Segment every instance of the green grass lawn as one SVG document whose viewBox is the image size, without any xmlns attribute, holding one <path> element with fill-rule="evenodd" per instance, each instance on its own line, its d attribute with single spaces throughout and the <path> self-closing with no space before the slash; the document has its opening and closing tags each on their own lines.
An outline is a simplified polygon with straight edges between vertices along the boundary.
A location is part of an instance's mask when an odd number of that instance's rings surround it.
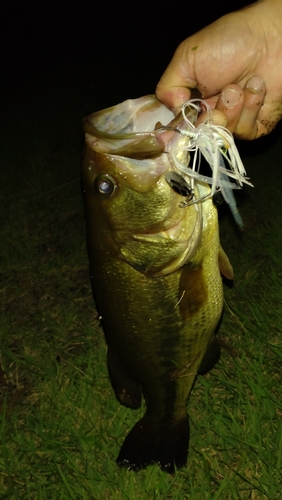
<svg viewBox="0 0 282 500">
<path fill-rule="evenodd" d="M 225 286 L 225 312 L 219 334 L 232 350 L 224 349 L 219 363 L 208 375 L 198 378 L 188 404 L 191 428 L 188 466 L 170 476 L 153 466 L 137 473 L 118 468 L 115 459 L 126 434 L 145 409 L 130 412 L 115 401 L 106 370 L 106 346 L 96 313 L 89 282 L 83 207 L 79 173 L 82 140 L 80 122 L 82 115 L 116 103 L 116 96 L 102 106 L 70 88 L 60 94 L 54 85 L 47 96 L 29 87 L 17 99 L 13 110 L 9 110 L 1 127 L 1 253 L 0 282 L 1 304 L 0 317 L 1 333 L 0 398 L 1 413 L 0 428 L 0 498 L 15 500 L 112 499 L 123 500 L 186 499 L 197 500 L 282 499 L 282 388 L 281 379 L 282 351 L 281 335 L 282 325 L 282 249 L 281 156 L 282 139 L 261 140 L 256 147 L 244 147 L 245 166 L 256 188 L 246 188 L 238 200 L 245 227 L 243 233 L 239 234 L 227 212 L 220 216 L 222 244 L 235 269 L 234 287 Z M 63 82 L 58 82 L 58 89 L 63 89 Z"/>
</svg>

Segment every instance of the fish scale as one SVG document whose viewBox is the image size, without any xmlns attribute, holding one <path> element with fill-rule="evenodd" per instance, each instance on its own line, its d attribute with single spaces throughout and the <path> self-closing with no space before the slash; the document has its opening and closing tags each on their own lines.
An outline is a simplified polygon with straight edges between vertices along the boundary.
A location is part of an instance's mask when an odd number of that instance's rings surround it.
<svg viewBox="0 0 282 500">
<path fill-rule="evenodd" d="M 85 120 L 86 144 L 82 172 L 85 200 L 87 236 L 92 286 L 95 300 L 108 345 L 108 367 L 110 379 L 117 398 L 124 405 L 135 408 L 140 406 L 143 393 L 147 411 L 126 436 L 117 459 L 118 464 L 134 471 L 156 462 L 163 470 L 170 472 L 186 464 L 189 439 L 189 425 L 187 411 L 187 402 L 193 385 L 209 347 L 213 345 L 214 357 L 218 358 L 219 348 L 215 340 L 215 331 L 221 316 L 223 304 L 223 293 L 218 261 L 220 250 L 217 213 L 211 198 L 207 198 L 198 206 L 194 204 L 181 208 L 183 197 L 168 184 L 165 175 L 174 168 L 170 153 L 180 142 L 182 149 L 186 139 L 179 134 L 158 129 L 151 144 L 145 141 L 141 148 L 130 124 L 128 133 L 124 129 L 122 139 L 118 127 L 118 106 L 92 115 Z M 136 114 L 144 113 L 142 128 L 146 122 L 146 117 L 153 109 L 155 121 L 159 109 L 160 123 L 165 117 L 167 124 L 175 119 L 152 95 L 136 100 Z M 195 182 L 195 190 L 201 198 L 211 189 L 204 183 Z M 133 159 L 121 153 L 118 146 L 121 139 L 125 148 L 128 140 Z M 115 133 L 111 135 L 110 126 L 103 125 L 103 112 L 106 125 L 111 123 L 110 115 L 114 109 Z M 155 128 L 148 117 L 147 130 L 138 131 L 139 138 Z M 130 121 L 134 119 L 134 100 L 130 100 Z M 124 122 L 127 107 L 126 102 L 122 104 L 122 122 Z M 100 130 L 95 131 L 96 115 Z M 133 153 L 135 140 L 137 154 Z M 96 136 L 100 139 L 97 147 Z M 106 137 L 103 145 L 103 132 Z"/>
</svg>

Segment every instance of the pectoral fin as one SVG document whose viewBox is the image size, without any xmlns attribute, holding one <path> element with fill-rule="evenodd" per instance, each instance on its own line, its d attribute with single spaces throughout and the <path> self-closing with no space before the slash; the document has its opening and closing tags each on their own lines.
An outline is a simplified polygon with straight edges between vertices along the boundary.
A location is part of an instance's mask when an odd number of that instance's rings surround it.
<svg viewBox="0 0 282 500">
<path fill-rule="evenodd" d="M 219 269 L 223 276 L 232 281 L 234 277 L 234 273 L 233 268 L 230 262 L 228 257 L 221 246 L 220 245 L 218 258 L 219 262 Z"/>
</svg>

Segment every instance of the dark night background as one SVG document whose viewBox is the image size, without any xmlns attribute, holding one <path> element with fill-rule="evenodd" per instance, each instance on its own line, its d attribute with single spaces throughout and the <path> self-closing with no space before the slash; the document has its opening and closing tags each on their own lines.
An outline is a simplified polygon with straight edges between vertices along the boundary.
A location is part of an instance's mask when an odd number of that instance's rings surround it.
<svg viewBox="0 0 282 500">
<path fill-rule="evenodd" d="M 182 40 L 226 13 L 242 7 L 251 2 L 245 0 L 223 1 L 213 1 L 208 9 L 201 3 L 180 0 L 173 2 L 165 0 L 161 2 L 93 2 L 77 1 L 71 2 L 50 0 L 45 2 L 31 0 L 21 1 L 2 0 L 0 9 L 1 67 L 0 89 L 1 93 L 1 120 L 5 135 L 9 134 L 8 122 L 13 122 L 13 130 L 24 116 L 34 115 L 34 120 L 47 127 L 47 120 L 58 122 L 59 116 L 64 127 L 71 122 L 77 125 L 79 130 L 82 116 L 129 98 L 134 98 L 153 92 L 160 77 L 170 60 L 177 46 Z"/>
<path fill-rule="evenodd" d="M 170 60 L 178 44 L 188 36 L 229 11 L 235 10 L 249 3 L 241 0 L 230 2 L 214 1 L 209 9 L 195 2 L 180 1 L 146 2 L 70 2 L 49 0 L 48 2 L 30 1 L 24 2 L 1 0 L 0 17 L 2 39 L 1 48 L 1 70 L 2 98 L 10 110 L 28 98 L 32 106 L 33 95 L 37 104 L 40 99 L 45 100 L 54 92 L 62 92 L 62 99 L 71 92 L 76 102 L 78 94 L 85 105 L 85 112 L 91 112 L 130 97 L 136 97 L 153 92 L 160 76 Z"/>
<path fill-rule="evenodd" d="M 0 62 L 1 71 L 0 86 L 1 104 L 0 123 L 3 157 L 11 156 L 11 165 L 7 166 L 5 160 L 0 162 L 1 183 L 7 183 L 7 169 L 11 171 L 17 163 L 17 181 L 28 175 L 26 161 L 20 166 L 14 151 L 21 148 L 25 156 L 31 158 L 34 150 L 49 137 L 49 148 L 52 152 L 61 148 L 61 154 L 72 148 L 76 166 L 66 179 L 62 172 L 62 184 L 78 176 L 83 137 L 81 122 L 83 116 L 130 98 L 135 98 L 154 92 L 157 83 L 179 43 L 193 33 L 225 14 L 249 4 L 246 0 L 237 0 L 232 2 L 214 1 L 208 9 L 196 2 L 179 1 L 147 2 L 94 2 L 76 1 L 72 3 L 52 0 L 46 2 L 36 1 L 2 0 L 0 10 L 0 35 L 1 39 Z M 247 156 L 269 149 L 281 134 L 279 125 L 275 132 L 257 142 L 239 142 L 240 153 Z M 48 154 L 47 147 L 42 149 L 42 155 Z M 54 179 L 54 186 L 59 181 Z"/>
<path fill-rule="evenodd" d="M 49 136 L 50 148 L 58 148 L 59 142 L 62 150 L 72 147 L 76 156 L 77 168 L 75 175 L 79 173 L 80 154 L 82 145 L 82 132 L 81 121 L 83 116 L 130 98 L 135 98 L 154 92 L 157 82 L 168 64 L 178 44 L 187 37 L 226 13 L 251 3 L 245 0 L 215 1 L 206 9 L 203 3 L 181 1 L 173 2 L 165 0 L 161 2 L 96 2 L 53 0 L 45 2 L 31 0 L 19 1 L 2 0 L 0 8 L 0 66 L 1 70 L 0 87 L 1 102 L 0 125 L 3 152 L 3 158 L 13 154 L 18 142 L 26 147 L 26 155 L 31 156 L 34 149 L 40 146 L 41 138 Z M 281 134 L 279 125 L 276 131 L 261 140 L 250 143 L 239 142 L 240 152 L 249 156 L 254 152 L 268 150 Z M 1 183 L 5 183 L 7 167 L 4 160 L 0 164 Z M 27 167 L 24 163 L 16 175 L 23 176 Z M 68 181 L 75 176 L 71 171 Z M 19 163 L 15 157 L 11 164 Z M 32 124 L 37 133 L 35 137 Z"/>
<path fill-rule="evenodd" d="M 66 151 L 73 156 L 73 168 L 65 175 L 68 165 L 60 164 L 61 178 L 55 180 L 45 188 L 49 189 L 78 177 L 83 138 L 81 122 L 83 116 L 130 98 L 135 98 L 154 92 L 157 83 L 179 43 L 193 33 L 227 13 L 247 5 L 249 1 L 237 0 L 232 2 L 214 1 L 208 9 L 202 4 L 180 0 L 173 2 L 165 0 L 161 2 L 94 2 L 76 1 L 72 3 L 52 0 L 45 2 L 31 0 L 19 1 L 2 0 L 0 8 L 0 66 L 1 70 L 0 85 L 1 104 L 0 127 L 2 158 L 0 162 L 0 181 L 3 186 L 9 181 L 7 173 L 16 169 L 17 182 L 35 173 L 29 169 L 24 158 L 32 158 L 34 151 L 41 147 L 44 158 L 56 151 L 63 156 Z M 266 137 L 258 141 L 248 142 L 239 141 L 239 152 L 248 157 L 270 149 L 281 135 L 281 122 L 276 130 Z M 252 178 L 252 163 L 246 165 Z M 20 195 L 25 199 L 25 192 L 22 188 Z M 10 166 L 5 160 L 10 156 Z M 13 203 L 13 191 L 9 197 Z M 45 144 L 48 137 L 49 145 Z"/>
</svg>

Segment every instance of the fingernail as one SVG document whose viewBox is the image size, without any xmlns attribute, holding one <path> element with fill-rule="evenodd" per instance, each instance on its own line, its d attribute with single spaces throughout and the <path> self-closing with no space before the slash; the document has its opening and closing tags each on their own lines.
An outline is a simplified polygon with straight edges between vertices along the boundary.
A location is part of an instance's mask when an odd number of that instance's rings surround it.
<svg viewBox="0 0 282 500">
<path fill-rule="evenodd" d="M 231 88 L 226 88 L 222 93 L 222 98 L 221 96 L 222 101 L 226 107 L 233 107 L 239 102 L 241 94 L 239 93 L 235 90 Z"/>
<path fill-rule="evenodd" d="M 258 76 L 254 76 L 247 81 L 246 87 L 250 90 L 255 92 L 259 92 L 262 90 L 264 83 L 262 78 Z"/>
</svg>

